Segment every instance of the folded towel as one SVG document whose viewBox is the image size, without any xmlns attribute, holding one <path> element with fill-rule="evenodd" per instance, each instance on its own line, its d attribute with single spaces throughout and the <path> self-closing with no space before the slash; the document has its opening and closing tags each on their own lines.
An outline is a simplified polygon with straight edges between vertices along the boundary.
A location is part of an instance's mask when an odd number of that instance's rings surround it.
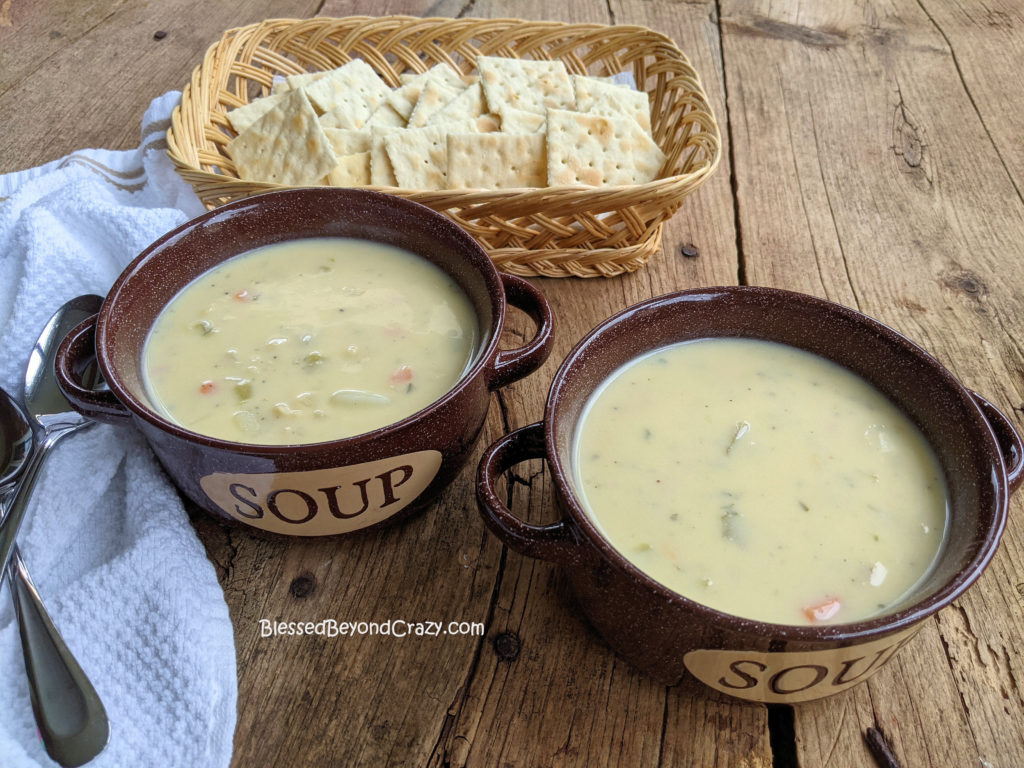
<svg viewBox="0 0 1024 768">
<path fill-rule="evenodd" d="M 236 717 L 237 686 L 233 634 L 227 607 L 213 567 L 190 525 L 179 497 L 137 432 L 131 427 L 98 426 L 67 438 L 48 458 L 19 538 L 20 549 L 56 625 L 96 687 L 111 720 L 109 746 L 89 766 L 219 767 L 229 765 Z M 118 274 L 143 248 L 165 232 L 203 211 L 200 201 L 174 171 L 165 153 L 165 131 L 181 94 L 173 91 L 153 101 L 143 119 L 141 144 L 135 151 L 82 150 L 47 165 L 0 177 L 0 384 L 14 395 L 22 392 L 25 366 L 31 347 L 49 317 L 64 301 L 83 293 L 105 294 Z M 0 595 L 0 699 L 5 703 L 0 725 L 0 766 L 53 766 L 38 740 L 28 693 L 16 623 L 8 597 Z"/>
</svg>

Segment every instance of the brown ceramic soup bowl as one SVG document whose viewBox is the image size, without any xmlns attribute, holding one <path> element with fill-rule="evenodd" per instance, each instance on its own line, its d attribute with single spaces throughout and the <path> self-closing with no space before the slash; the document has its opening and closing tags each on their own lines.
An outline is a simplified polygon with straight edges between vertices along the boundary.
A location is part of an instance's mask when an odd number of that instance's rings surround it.
<svg viewBox="0 0 1024 768">
<path fill-rule="evenodd" d="M 58 378 L 69 400 L 82 414 L 103 421 L 134 424 L 142 431 L 172 479 L 191 500 L 212 513 L 275 533 L 307 536 L 341 534 L 396 520 L 426 506 L 462 467 L 483 426 L 492 391 L 533 372 L 550 354 L 553 315 L 542 295 L 525 280 L 498 272 L 476 240 L 448 219 L 417 203 L 365 190 L 310 188 L 270 193 L 231 203 L 201 216 L 166 234 L 137 257 L 114 283 L 97 316 L 79 326 L 63 341 L 57 359 Z M 332 441 L 299 445 L 266 445 L 231 442 L 190 432 L 155 410 L 143 382 L 142 351 L 148 333 L 160 311 L 188 283 L 226 259 L 258 247 L 302 238 L 331 236 L 357 238 L 395 245 L 427 259 L 451 276 L 468 297 L 475 312 L 480 339 L 469 367 L 449 392 L 424 409 L 393 424 L 360 435 Z M 504 351 L 498 349 L 508 303 L 532 316 L 538 328 L 533 339 L 521 348 Z M 82 388 L 78 373 L 94 355 L 110 390 L 95 392 Z"/>
<path fill-rule="evenodd" d="M 1006 522 L 1008 497 L 1022 480 L 1022 440 L 1005 416 L 982 397 L 965 388 L 931 356 L 893 330 L 853 310 L 806 295 L 758 287 L 727 287 L 686 291 L 656 298 L 626 309 L 598 326 L 574 348 L 556 372 L 543 421 L 510 433 L 488 448 L 480 463 L 477 488 L 479 510 L 490 529 L 508 545 L 526 555 L 562 564 L 585 615 L 610 646 L 640 669 L 671 685 L 688 673 L 721 692 L 758 702 L 798 702 L 839 692 L 870 676 L 912 638 L 922 621 L 953 601 L 977 579 L 995 552 Z M 865 378 L 898 405 L 922 431 L 938 456 L 949 489 L 947 537 L 933 569 L 896 609 L 884 615 L 853 623 L 813 626 L 790 626 L 749 620 L 715 610 L 667 589 L 633 565 L 603 537 L 577 495 L 571 461 L 577 425 L 591 394 L 618 368 L 649 351 L 687 340 L 715 337 L 746 337 L 784 343 L 830 359 Z M 499 475 L 521 461 L 545 457 L 552 475 L 560 521 L 547 525 L 532 525 L 514 516 L 494 490 Z"/>
</svg>

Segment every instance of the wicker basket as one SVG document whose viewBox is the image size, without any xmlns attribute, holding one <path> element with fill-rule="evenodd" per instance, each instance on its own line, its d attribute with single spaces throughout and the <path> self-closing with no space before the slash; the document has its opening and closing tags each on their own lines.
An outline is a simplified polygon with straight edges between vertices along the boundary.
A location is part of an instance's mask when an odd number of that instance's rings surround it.
<svg viewBox="0 0 1024 768">
<path fill-rule="evenodd" d="M 371 65 L 389 85 L 395 86 L 403 72 L 421 72 L 442 61 L 469 73 L 478 55 L 562 60 L 571 73 L 602 75 L 631 70 L 638 86 L 650 96 L 653 136 L 668 157 L 660 177 L 644 185 L 605 187 L 551 187 L 539 189 L 490 191 L 378 189 L 422 203 L 452 218 L 481 241 L 500 270 L 524 276 L 612 276 L 639 269 L 660 246 L 661 225 L 717 167 L 721 153 L 719 132 L 698 77 L 685 56 L 668 37 L 643 27 L 476 19 L 447 19 L 396 16 L 272 20 L 227 31 L 208 51 L 186 87 L 167 134 L 170 158 L 208 207 L 281 187 L 277 184 L 240 180 L 224 148 L 234 135 L 224 113 L 270 91 L 273 76 L 334 68 L 358 56 Z"/>
</svg>

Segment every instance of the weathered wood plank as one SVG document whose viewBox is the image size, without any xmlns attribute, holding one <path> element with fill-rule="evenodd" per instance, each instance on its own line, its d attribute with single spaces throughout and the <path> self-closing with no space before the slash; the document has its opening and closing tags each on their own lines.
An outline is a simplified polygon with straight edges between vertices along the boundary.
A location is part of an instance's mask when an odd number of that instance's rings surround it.
<svg viewBox="0 0 1024 768">
<path fill-rule="evenodd" d="M 466 9 L 474 4 L 468 0 L 381 0 L 377 2 L 373 0 L 326 0 L 316 15 L 330 17 L 406 15 L 420 17 L 446 17 L 457 18 L 463 16 Z"/>
<path fill-rule="evenodd" d="M 0 4 L 0 95 L 58 52 L 73 44 L 107 19 L 130 4 L 129 0 L 114 2 L 85 2 L 67 3 L 60 7 L 56 4 L 43 4 L 32 7 L 29 2 L 11 2 Z"/>
<path fill-rule="evenodd" d="M 957 2 L 939 2 L 923 0 L 920 6 L 947 44 L 968 95 L 1018 194 L 1024 193 L 1024 146 L 1019 138 L 1024 134 L 1024 114 L 1017 106 L 1018 79 L 1024 70 L 1024 8 L 1013 0 L 989 0 L 983 3 L 964 0 Z"/>
<path fill-rule="evenodd" d="M 228 3 L 199 3 L 194 0 L 168 0 L 159 4 L 124 0 L 114 3 L 69 0 L 56 4 L 14 0 L 9 5 L 11 26 L 0 25 L 0 112 L 3 116 L 3 129 L 0 133 L 0 167 L 6 172 L 35 166 L 88 146 L 122 150 L 138 146 L 140 120 L 150 101 L 168 90 L 182 89 L 206 50 L 226 29 L 270 17 L 311 15 L 318 8 L 319 0 L 244 0 Z M 168 33 L 162 40 L 153 38 L 158 29 Z"/>
<path fill-rule="evenodd" d="M 744 267 L 749 282 L 799 289 L 851 304 L 909 334 L 965 381 L 1006 408 L 1021 403 L 1020 272 L 1006 269 L 1024 234 L 1024 208 L 1007 172 L 1007 153 L 1000 157 L 977 113 L 944 37 L 916 2 L 794 5 L 725 2 L 722 23 L 725 70 L 733 138 Z M 1013 650 L 1024 636 L 1016 591 L 1021 560 L 1019 500 L 1002 548 L 978 586 L 929 625 L 896 661 L 863 687 L 826 701 L 797 708 L 795 723 L 801 766 L 874 765 L 859 736 L 873 720 L 891 737 L 907 765 L 1016 764 L 1024 760 L 1019 728 L 1024 709 L 1019 689 L 1011 681 L 1021 679 L 1021 662 Z M 997 35 L 957 59 L 974 58 L 979 74 L 998 48 Z M 1021 95 L 1004 90 L 999 109 L 1019 114 Z"/>
<path fill-rule="evenodd" d="M 1024 665 L 1017 650 L 1021 638 L 1001 619 L 1006 613 L 1019 614 L 1024 598 L 1022 527 L 1019 523 L 1009 527 L 1002 544 L 1002 562 L 1011 564 L 1002 575 L 987 579 L 984 595 L 972 595 L 972 613 L 960 609 L 940 614 L 939 623 L 949 656 L 954 659 L 971 726 L 980 742 L 995 754 L 1016 755 L 1023 761 L 1022 729 L 1006 729 L 1006 722 L 1024 707 Z M 921 7 L 948 46 L 969 99 L 1018 197 L 1024 192 L 1024 112 L 1019 88 L 1015 85 L 1024 69 L 1024 12 L 1018 3 L 992 2 L 921 3 Z M 1019 345 L 1007 345 L 1007 338 L 1021 338 L 1019 307 L 1010 308 L 990 301 L 988 282 L 978 282 L 970 275 L 962 275 L 953 281 L 964 292 L 978 296 L 977 309 L 989 311 L 1002 334 L 980 336 L 982 348 L 993 369 L 993 385 L 999 385 L 1020 420 L 1022 364 Z M 1019 239 L 1000 253 L 1001 270 L 991 272 L 997 282 L 1019 297 L 1022 285 L 1019 270 L 1006 265 L 1019 263 L 1022 251 Z M 1002 183 L 996 189 L 1008 195 Z"/>
<path fill-rule="evenodd" d="M 771 747 L 765 707 L 749 703 L 741 703 L 731 698 L 712 691 L 690 676 L 677 686 L 669 689 L 661 757 L 659 765 L 704 768 L 714 766 L 725 768 L 771 768 L 776 765 Z"/>
</svg>

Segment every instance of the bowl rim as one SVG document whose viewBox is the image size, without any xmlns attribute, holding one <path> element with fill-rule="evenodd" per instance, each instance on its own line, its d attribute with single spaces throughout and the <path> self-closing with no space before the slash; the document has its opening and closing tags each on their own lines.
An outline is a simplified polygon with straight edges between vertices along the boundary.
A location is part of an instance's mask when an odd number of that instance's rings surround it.
<svg viewBox="0 0 1024 768">
<path fill-rule="evenodd" d="M 672 292 L 630 305 L 600 323 L 584 336 L 565 357 L 554 376 L 545 406 L 544 435 L 547 463 L 553 473 L 556 489 L 572 522 L 584 534 L 578 546 L 592 545 L 603 558 L 664 600 L 683 606 L 713 625 L 739 634 L 759 635 L 779 641 L 826 642 L 830 645 L 856 644 L 907 629 L 950 604 L 977 580 L 994 556 L 1007 522 L 1009 492 L 1005 462 L 991 425 L 966 387 L 932 355 L 897 331 L 863 313 L 840 304 L 803 293 L 763 286 L 712 286 Z M 749 301 L 759 298 L 805 307 L 819 313 L 836 315 L 859 324 L 898 347 L 919 365 L 927 368 L 965 402 L 969 416 L 978 422 L 986 453 L 998 459 L 993 467 L 993 525 L 989 525 L 974 557 L 937 591 L 892 613 L 852 622 L 817 625 L 790 625 L 740 617 L 706 605 L 674 591 L 643 572 L 606 539 L 576 496 L 570 457 L 564 457 L 556 450 L 554 424 L 561 406 L 567 378 L 594 342 L 615 326 L 643 312 L 666 312 L 681 302 L 720 299 L 736 296 Z M 634 359 L 654 348 L 635 354 Z M 864 374 L 846 367 L 860 377 Z M 744 338 L 763 338 L 754 334 Z"/>
<path fill-rule="evenodd" d="M 105 297 L 96 321 L 96 357 L 103 377 L 118 400 L 136 416 L 160 430 L 188 442 L 224 451 L 261 456 L 282 455 L 296 456 L 318 451 L 354 448 L 391 437 L 453 401 L 479 376 L 485 373 L 497 352 L 507 312 L 505 289 L 497 270 L 483 248 L 470 234 L 443 215 L 414 201 L 372 190 L 357 188 L 303 187 L 271 191 L 233 201 L 192 218 L 153 241 L 122 270 Z M 194 230 L 219 220 L 249 215 L 258 207 L 288 205 L 290 200 L 317 200 L 322 196 L 340 201 L 351 200 L 376 201 L 393 209 L 402 209 L 429 220 L 446 238 L 461 242 L 466 247 L 459 252 L 483 277 L 490 302 L 493 326 L 486 344 L 482 334 L 475 357 L 448 391 L 436 400 L 400 420 L 369 431 L 338 439 L 297 444 L 269 444 L 229 441 L 189 430 L 161 415 L 121 381 L 107 344 L 112 314 L 127 283 L 148 269 L 173 247 L 176 240 Z M 221 259 L 216 266 L 245 251 Z M 163 307 L 172 299 L 174 295 L 167 297 Z"/>
</svg>

